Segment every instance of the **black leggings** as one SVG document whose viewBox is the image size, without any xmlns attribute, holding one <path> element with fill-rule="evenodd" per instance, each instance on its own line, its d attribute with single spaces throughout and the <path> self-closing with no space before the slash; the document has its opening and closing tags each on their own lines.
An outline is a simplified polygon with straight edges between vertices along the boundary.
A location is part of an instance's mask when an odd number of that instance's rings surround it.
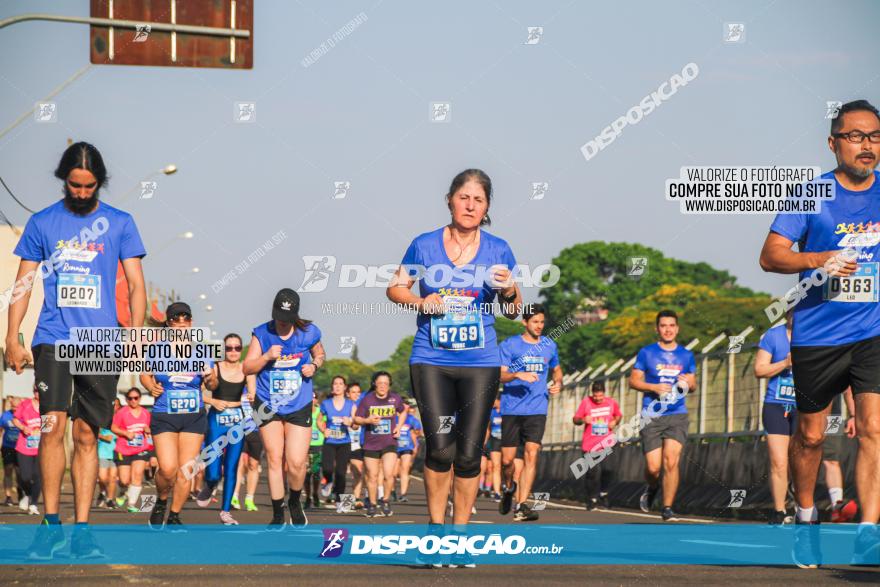
<svg viewBox="0 0 880 587">
<path fill-rule="evenodd" d="M 346 473 L 351 455 L 351 446 L 348 442 L 341 444 L 329 444 L 325 442 L 322 449 L 322 463 L 323 475 L 328 481 L 333 480 L 333 491 L 337 501 L 339 501 L 339 496 L 345 492 L 346 480 Z"/>
<path fill-rule="evenodd" d="M 497 394 L 500 376 L 500 367 L 467 367 L 412 364 L 410 370 L 413 393 L 417 401 L 426 439 L 425 466 L 432 471 L 447 472 L 454 466 L 455 476 L 462 478 L 473 478 L 479 476 L 483 443 L 490 416 L 491 408 Z"/>
<path fill-rule="evenodd" d="M 18 453 L 17 457 L 21 482 L 22 487 L 28 496 L 30 505 L 37 505 L 41 491 L 41 479 L 38 456 L 29 456 Z"/>
</svg>

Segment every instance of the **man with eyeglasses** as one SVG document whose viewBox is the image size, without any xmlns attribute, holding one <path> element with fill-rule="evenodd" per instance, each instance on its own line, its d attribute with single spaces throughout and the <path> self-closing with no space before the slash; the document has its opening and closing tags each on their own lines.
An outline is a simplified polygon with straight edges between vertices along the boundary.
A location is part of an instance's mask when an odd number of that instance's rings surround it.
<svg viewBox="0 0 880 587">
<path fill-rule="evenodd" d="M 832 401 L 850 385 L 855 398 L 856 427 L 859 440 L 856 479 L 861 515 L 852 563 L 880 564 L 880 536 L 877 525 L 880 514 L 880 326 L 880 305 L 877 288 L 880 271 L 880 174 L 875 171 L 880 155 L 880 112 L 867 101 L 858 100 L 843 105 L 832 122 L 828 145 L 836 157 L 837 167 L 820 178 L 835 182 L 836 198 L 822 203 L 820 214 L 779 214 L 771 226 L 759 259 L 763 270 L 785 274 L 799 273 L 800 279 L 811 277 L 817 269 L 826 273 L 823 285 L 807 289 L 805 298 L 795 306 L 791 350 L 798 421 L 789 449 L 797 506 L 794 558 L 799 567 L 816 568 L 821 562 L 817 511 L 813 498 Z M 798 253 L 790 249 L 797 241 Z"/>
<path fill-rule="evenodd" d="M 31 216 L 13 253 L 21 258 L 11 297 L 6 338 L 6 362 L 20 374 L 26 364 L 34 365 L 35 386 L 39 390 L 42 425 L 39 452 L 46 515 L 27 554 L 34 560 L 48 560 L 67 543 L 60 526 L 60 493 L 66 466 L 64 439 L 68 417 L 72 422 L 74 453 L 71 466 L 76 522 L 69 549 L 74 558 L 91 558 L 103 556 L 87 527 L 98 474 L 97 436 L 100 429 L 111 426 L 119 374 L 71 375 L 69 362 L 55 359 L 55 342 L 69 340 L 72 327 L 118 327 L 115 299 L 117 268 L 120 263 L 128 283 L 132 327 L 142 327 L 146 312 L 146 296 L 141 261 L 146 252 L 132 216 L 99 200 L 99 193 L 108 176 L 101 154 L 92 144 L 81 142 L 70 145 L 63 154 L 54 175 L 63 182 L 63 198 Z M 42 280 L 45 298 L 32 341 L 32 355 L 19 340 L 19 330 L 29 305 L 31 287 L 38 274 Z"/>
</svg>

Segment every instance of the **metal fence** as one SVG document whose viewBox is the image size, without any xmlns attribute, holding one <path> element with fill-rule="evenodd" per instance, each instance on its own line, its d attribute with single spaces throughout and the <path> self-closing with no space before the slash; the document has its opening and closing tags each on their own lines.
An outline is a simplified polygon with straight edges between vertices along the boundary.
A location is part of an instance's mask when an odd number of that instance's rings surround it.
<svg viewBox="0 0 880 587">
<path fill-rule="evenodd" d="M 755 378 L 753 368 L 757 345 L 743 346 L 740 352 L 719 351 L 696 354 L 696 388 L 687 395 L 686 404 L 690 415 L 689 434 L 719 434 L 760 433 L 763 429 L 761 414 L 763 398 L 766 391 L 767 380 Z M 628 384 L 632 361 L 623 370 L 594 378 L 587 376 L 569 382 L 558 395 L 551 396 L 543 443 L 548 444 L 579 443 L 583 434 L 583 426 L 574 426 L 572 418 L 581 402 L 589 394 L 592 381 L 601 381 L 605 383 L 606 395 L 618 401 L 625 422 L 641 411 L 642 393 L 631 389 Z M 623 363 L 619 361 L 612 368 Z"/>
</svg>

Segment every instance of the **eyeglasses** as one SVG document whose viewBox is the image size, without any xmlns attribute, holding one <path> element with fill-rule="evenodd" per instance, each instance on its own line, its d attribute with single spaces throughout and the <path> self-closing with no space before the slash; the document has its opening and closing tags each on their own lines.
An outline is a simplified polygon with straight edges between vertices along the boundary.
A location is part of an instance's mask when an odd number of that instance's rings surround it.
<svg viewBox="0 0 880 587">
<path fill-rule="evenodd" d="M 242 351 L 243 346 L 237 345 L 239 346 L 226 346 L 225 348 L 226 352 L 238 352 Z"/>
<path fill-rule="evenodd" d="M 170 320 L 172 322 L 186 321 L 190 321 L 192 320 L 192 316 L 190 314 L 186 313 L 181 313 L 171 317 Z"/>
<path fill-rule="evenodd" d="M 138 396 L 128 396 L 126 397 L 127 401 L 135 401 L 140 399 L 140 397 Z"/>
<path fill-rule="evenodd" d="M 74 189 L 79 189 L 83 188 L 88 189 L 93 189 L 97 186 L 97 182 L 93 182 L 85 184 L 74 182 L 70 180 L 66 180 L 69 186 Z"/>
<path fill-rule="evenodd" d="M 845 133 L 833 133 L 833 136 L 837 138 L 845 138 L 849 143 L 859 144 L 863 142 L 865 138 L 868 138 L 870 142 L 875 144 L 880 143 L 880 131 L 874 131 L 868 134 L 856 130 Z"/>
</svg>

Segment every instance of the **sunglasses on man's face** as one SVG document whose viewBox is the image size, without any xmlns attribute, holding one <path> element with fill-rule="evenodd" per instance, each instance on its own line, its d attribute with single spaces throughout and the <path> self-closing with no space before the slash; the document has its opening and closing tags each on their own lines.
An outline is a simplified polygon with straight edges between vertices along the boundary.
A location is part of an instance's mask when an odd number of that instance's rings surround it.
<svg viewBox="0 0 880 587">
<path fill-rule="evenodd" d="M 97 182 L 86 183 L 86 184 L 74 182 L 70 180 L 66 181 L 70 187 L 74 189 L 83 189 L 81 188 L 89 189 L 93 189 L 97 186 Z"/>
<path fill-rule="evenodd" d="M 239 345 L 237 346 L 226 346 L 225 349 L 228 352 L 241 352 L 243 347 Z"/>
<path fill-rule="evenodd" d="M 140 399 L 139 396 L 128 396 L 126 399 L 129 401 L 136 401 Z"/>
</svg>

